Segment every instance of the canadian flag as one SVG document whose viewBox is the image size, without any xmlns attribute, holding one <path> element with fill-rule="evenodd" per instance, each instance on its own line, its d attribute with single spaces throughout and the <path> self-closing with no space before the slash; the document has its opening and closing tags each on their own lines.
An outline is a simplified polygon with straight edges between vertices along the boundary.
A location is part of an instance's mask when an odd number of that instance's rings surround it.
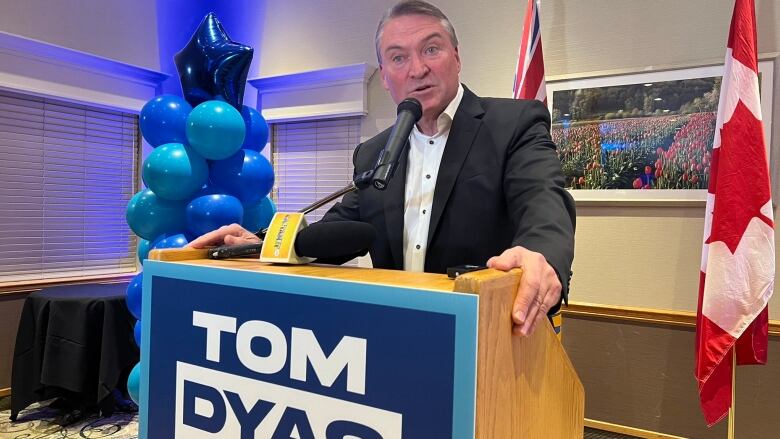
<svg viewBox="0 0 780 439">
<path fill-rule="evenodd" d="M 759 97 L 755 11 L 754 0 L 736 0 L 730 28 L 720 95 L 706 208 L 698 306 L 695 374 L 698 381 L 701 405 L 707 424 L 712 425 L 725 417 L 731 404 L 732 368 L 732 351 L 736 354 L 737 364 L 765 364 L 767 357 L 768 325 L 767 303 L 772 295 L 775 273 L 773 216 L 768 165 Z"/>
</svg>

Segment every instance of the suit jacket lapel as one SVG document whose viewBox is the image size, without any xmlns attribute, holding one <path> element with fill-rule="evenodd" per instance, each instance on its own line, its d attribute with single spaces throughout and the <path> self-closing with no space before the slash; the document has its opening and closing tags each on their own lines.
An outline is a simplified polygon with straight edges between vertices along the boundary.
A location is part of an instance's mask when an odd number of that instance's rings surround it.
<svg viewBox="0 0 780 439">
<path fill-rule="evenodd" d="M 409 146 L 408 143 L 399 159 L 399 163 L 394 175 L 384 192 L 384 204 L 385 220 L 391 252 L 397 269 L 403 269 L 403 261 L 404 261 L 402 244 L 403 240 L 405 191 Z"/>
<path fill-rule="evenodd" d="M 435 234 L 445 207 L 464 162 L 473 144 L 476 135 L 482 123 L 481 117 L 484 113 L 478 97 L 464 86 L 464 95 L 454 117 L 439 169 L 435 189 L 428 236 L 428 246 Z"/>
</svg>

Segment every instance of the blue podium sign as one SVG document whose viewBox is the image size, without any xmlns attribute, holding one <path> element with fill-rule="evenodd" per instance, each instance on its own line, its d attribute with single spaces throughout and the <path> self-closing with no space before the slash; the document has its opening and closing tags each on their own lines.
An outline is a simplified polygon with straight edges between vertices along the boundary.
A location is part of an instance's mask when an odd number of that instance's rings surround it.
<svg viewBox="0 0 780 439">
<path fill-rule="evenodd" d="M 349 281 L 151 261 L 145 263 L 143 294 L 143 322 L 140 438 L 269 438 L 328 439 L 361 438 L 474 438 L 476 378 L 478 295 L 421 290 Z"/>
</svg>

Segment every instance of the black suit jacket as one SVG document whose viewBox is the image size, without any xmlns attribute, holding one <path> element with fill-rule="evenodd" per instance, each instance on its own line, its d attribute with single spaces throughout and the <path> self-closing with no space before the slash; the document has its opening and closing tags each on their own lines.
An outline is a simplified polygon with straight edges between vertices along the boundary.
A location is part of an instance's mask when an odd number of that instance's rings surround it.
<svg viewBox="0 0 780 439">
<path fill-rule="evenodd" d="M 464 96 L 455 114 L 438 173 L 432 207 L 425 264 L 425 272 L 445 273 L 448 267 L 464 264 L 484 265 L 488 259 L 515 245 L 519 245 L 541 253 L 558 273 L 563 287 L 563 298 L 567 295 L 574 245 L 575 210 L 572 198 L 564 188 L 564 179 L 554 145 L 551 140 L 549 112 L 543 104 L 536 101 L 479 97 L 464 87 Z M 404 202 L 408 151 L 407 146 L 394 177 L 383 192 L 372 187 L 348 194 L 323 216 L 323 221 L 354 220 L 368 222 L 375 227 L 378 235 L 370 250 L 373 265 L 378 268 L 403 269 L 404 256 L 402 246 L 404 222 Z M 353 159 L 356 175 L 374 167 L 390 133 L 388 129 L 356 147 Z"/>
</svg>

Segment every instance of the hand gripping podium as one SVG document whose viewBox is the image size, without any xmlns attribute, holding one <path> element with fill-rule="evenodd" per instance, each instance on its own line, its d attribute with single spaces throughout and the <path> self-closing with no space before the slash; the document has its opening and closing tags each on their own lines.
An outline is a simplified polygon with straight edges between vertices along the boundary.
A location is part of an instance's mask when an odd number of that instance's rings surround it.
<svg viewBox="0 0 780 439">
<path fill-rule="evenodd" d="M 205 249 L 154 250 L 145 264 L 143 287 L 140 424 L 140 438 L 299 438 L 335 439 L 454 438 L 502 439 L 513 438 L 581 438 L 583 433 L 584 389 L 552 328 L 545 324 L 527 338 L 512 335 L 510 312 L 521 273 L 486 270 L 462 275 L 453 281 L 444 275 L 317 265 L 290 266 L 268 265 L 251 259 L 205 260 Z"/>
</svg>

